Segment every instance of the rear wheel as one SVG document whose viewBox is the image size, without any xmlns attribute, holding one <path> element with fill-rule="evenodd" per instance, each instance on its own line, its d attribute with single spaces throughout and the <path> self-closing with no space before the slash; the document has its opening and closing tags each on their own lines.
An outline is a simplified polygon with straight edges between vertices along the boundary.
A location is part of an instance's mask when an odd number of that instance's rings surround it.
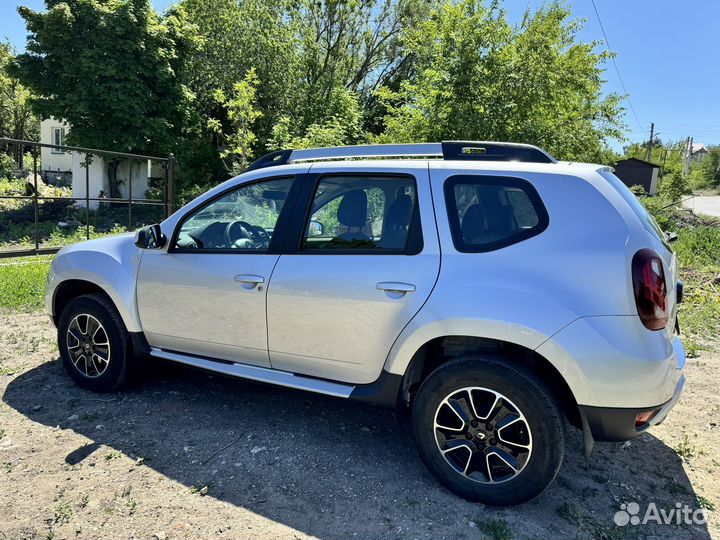
<svg viewBox="0 0 720 540">
<path fill-rule="evenodd" d="M 432 373 L 422 384 L 413 406 L 413 428 L 421 459 L 442 484 L 464 498 L 493 505 L 512 505 L 522 503 L 540 494 L 555 478 L 563 459 L 565 442 L 564 422 L 557 404 L 542 382 L 534 375 L 499 358 L 465 358 L 448 362 Z"/>
<path fill-rule="evenodd" d="M 132 349 L 129 343 L 129 335 L 119 314 L 110 301 L 103 295 L 93 294 L 78 297 L 69 303 L 60 316 L 58 327 L 58 344 L 64 367 L 73 380 L 82 387 L 97 392 L 105 392 L 112 391 L 122 386 L 128 380 L 129 364 L 132 359 Z"/>
</svg>

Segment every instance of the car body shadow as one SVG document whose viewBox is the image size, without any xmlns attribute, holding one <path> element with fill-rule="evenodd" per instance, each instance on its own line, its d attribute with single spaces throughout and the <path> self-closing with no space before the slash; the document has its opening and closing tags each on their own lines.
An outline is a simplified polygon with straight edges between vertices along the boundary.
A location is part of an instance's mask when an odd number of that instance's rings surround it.
<svg viewBox="0 0 720 540">
<path fill-rule="evenodd" d="M 64 456 L 67 465 L 81 465 L 103 445 L 143 461 L 148 467 L 188 487 L 209 486 L 209 496 L 243 508 L 304 533 L 323 539 L 360 538 L 478 536 L 472 529 L 487 516 L 507 521 L 517 536 L 623 537 L 644 536 L 710 538 L 706 525 L 680 526 L 657 525 L 616 527 L 612 519 L 622 503 L 637 502 L 644 509 L 650 501 L 670 510 L 678 502 L 698 509 L 697 499 L 676 452 L 648 433 L 629 444 L 598 444 L 589 468 L 582 457 L 580 433 L 569 427 L 565 462 L 558 478 L 546 492 L 529 503 L 513 508 L 491 509 L 461 499 L 441 487 L 421 463 L 408 430 L 397 427 L 393 412 L 329 397 L 218 377 L 168 364 L 153 365 L 141 380 L 119 393 L 98 395 L 75 387 L 57 360 L 43 364 L 20 375 L 9 383 L 3 397 L 5 403 L 31 420 L 49 426 L 71 429 L 92 440 Z"/>
</svg>

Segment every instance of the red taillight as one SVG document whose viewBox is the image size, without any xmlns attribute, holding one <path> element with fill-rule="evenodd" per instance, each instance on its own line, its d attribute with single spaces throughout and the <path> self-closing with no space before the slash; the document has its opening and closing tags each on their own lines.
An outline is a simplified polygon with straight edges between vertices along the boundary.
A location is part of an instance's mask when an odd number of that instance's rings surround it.
<svg viewBox="0 0 720 540">
<path fill-rule="evenodd" d="M 661 330 L 667 326 L 669 315 L 667 303 L 667 290 L 662 260 L 657 253 L 650 249 L 641 249 L 634 256 L 632 262 L 632 274 L 634 293 L 638 314 L 645 327 L 651 330 Z"/>
<path fill-rule="evenodd" d="M 635 422 L 635 428 L 641 428 L 656 416 L 660 409 L 656 409 L 656 410 L 639 413 L 636 415 Z"/>
</svg>

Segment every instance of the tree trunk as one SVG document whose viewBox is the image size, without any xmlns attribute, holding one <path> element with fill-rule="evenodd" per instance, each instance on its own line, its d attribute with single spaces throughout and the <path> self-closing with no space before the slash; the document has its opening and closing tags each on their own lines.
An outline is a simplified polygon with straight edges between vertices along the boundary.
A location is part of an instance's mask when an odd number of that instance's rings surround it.
<svg viewBox="0 0 720 540">
<path fill-rule="evenodd" d="M 110 198 L 119 198 L 121 196 L 117 179 L 117 174 L 119 163 L 119 161 L 115 159 L 110 159 L 108 162 L 108 175 L 110 191 Z"/>
</svg>

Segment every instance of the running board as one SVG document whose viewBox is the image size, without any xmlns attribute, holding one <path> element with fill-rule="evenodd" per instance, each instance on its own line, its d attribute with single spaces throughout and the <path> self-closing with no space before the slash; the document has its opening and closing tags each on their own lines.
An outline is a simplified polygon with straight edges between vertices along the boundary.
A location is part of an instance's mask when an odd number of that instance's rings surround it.
<svg viewBox="0 0 720 540">
<path fill-rule="evenodd" d="M 349 398 L 356 386 L 330 382 L 325 380 L 296 375 L 292 373 L 239 363 L 226 363 L 164 350 L 152 347 L 150 351 L 151 356 L 234 377 L 296 389 L 308 391 L 343 398 Z"/>
</svg>

